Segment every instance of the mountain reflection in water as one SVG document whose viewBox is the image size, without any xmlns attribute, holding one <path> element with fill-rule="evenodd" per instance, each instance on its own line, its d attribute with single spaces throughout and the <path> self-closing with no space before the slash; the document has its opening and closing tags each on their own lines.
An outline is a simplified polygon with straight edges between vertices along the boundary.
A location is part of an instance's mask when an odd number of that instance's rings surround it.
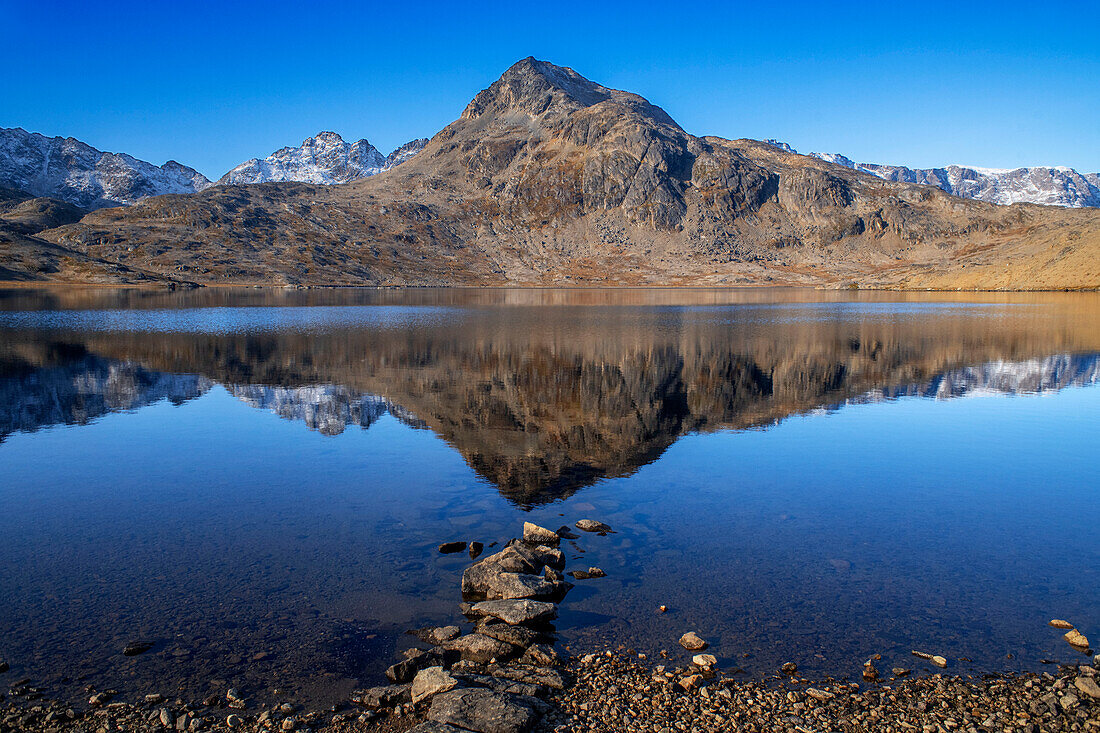
<svg viewBox="0 0 1100 733">
<path fill-rule="evenodd" d="M 567 296 L 556 308 L 522 307 L 499 295 L 498 302 L 475 290 L 466 309 L 443 290 L 413 304 L 449 307 L 410 326 L 407 308 L 357 325 L 356 318 L 399 305 L 385 302 L 345 312 L 330 327 L 278 328 L 279 310 L 242 308 L 224 332 L 212 333 L 188 320 L 183 328 L 146 331 L 143 316 L 152 313 L 171 326 L 173 315 L 208 311 L 125 310 L 133 330 L 80 329 L 92 310 L 8 311 L 23 320 L 0 319 L 0 437 L 57 424 L 83 424 L 107 412 L 133 410 L 165 399 L 177 404 L 201 396 L 217 383 L 245 403 L 333 436 L 354 425 L 366 429 L 388 412 L 412 427 L 429 428 L 455 448 L 473 469 L 521 507 L 562 498 L 600 479 L 631 475 L 687 433 L 765 427 L 797 413 L 904 396 L 946 398 L 981 393 L 1037 393 L 1096 383 L 1100 377 L 1100 335 L 1091 296 L 1049 296 L 1040 308 L 1035 299 L 969 306 L 940 302 L 884 305 L 879 302 L 790 302 L 704 303 L 696 308 L 670 307 L 660 298 L 648 303 L 629 290 L 626 308 L 574 304 Z M 34 328 L 36 312 L 47 326 Z"/>
</svg>

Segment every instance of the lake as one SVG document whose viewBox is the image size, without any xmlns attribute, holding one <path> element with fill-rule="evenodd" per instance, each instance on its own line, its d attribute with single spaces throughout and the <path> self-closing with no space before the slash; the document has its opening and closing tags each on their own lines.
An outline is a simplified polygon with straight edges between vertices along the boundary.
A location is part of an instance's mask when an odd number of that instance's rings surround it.
<svg viewBox="0 0 1100 733">
<path fill-rule="evenodd" d="M 79 699 L 88 683 L 133 699 L 151 690 L 197 699 L 235 686 L 251 697 L 335 703 L 360 684 L 381 684 L 383 672 L 412 641 L 405 629 L 458 621 L 459 578 L 470 557 L 437 552 L 449 540 L 504 544 L 528 520 L 553 529 L 586 517 L 609 523 L 616 532 L 563 543 L 572 570 L 600 566 L 608 577 L 578 582 L 561 607 L 559 648 L 580 652 L 620 647 L 683 658 L 677 639 L 689 629 L 708 639 L 722 667 L 761 677 L 794 660 L 803 674 L 858 678 L 864 659 L 881 653 L 880 668 L 919 666 L 910 649 L 943 654 L 961 674 L 1043 668 L 1044 660 L 1083 661 L 1046 622 L 1058 616 L 1100 636 L 1100 499 L 1096 480 L 1100 415 L 1100 294 L 996 294 L 827 292 L 808 290 L 332 290 L 208 289 L 180 292 L 93 289 L 0 291 L 0 659 L 52 694 Z M 143 655 L 123 657 L 122 648 L 139 639 L 155 644 Z"/>
</svg>

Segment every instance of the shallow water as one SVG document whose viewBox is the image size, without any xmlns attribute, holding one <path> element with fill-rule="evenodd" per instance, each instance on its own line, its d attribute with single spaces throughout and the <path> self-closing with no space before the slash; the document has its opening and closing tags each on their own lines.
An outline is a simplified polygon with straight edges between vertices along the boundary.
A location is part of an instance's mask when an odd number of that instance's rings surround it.
<svg viewBox="0 0 1100 733">
<path fill-rule="evenodd" d="M 151 690 L 197 698 L 235 686 L 254 697 L 334 702 L 358 683 L 378 684 L 410 627 L 457 621 L 458 579 L 467 556 L 440 556 L 435 547 L 448 539 L 506 542 L 526 519 L 554 528 L 586 516 L 608 522 L 617 532 L 567 545 L 571 569 L 599 565 L 609 577 L 577 583 L 562 607 L 562 644 L 578 650 L 615 645 L 684 657 L 675 640 L 691 628 L 709 640 L 722 665 L 760 676 L 793 659 L 805 673 L 858 676 L 863 659 L 880 652 L 883 667 L 922 667 L 908 652 L 918 648 L 951 657 L 956 672 L 1034 669 L 1045 659 L 1081 659 L 1045 621 L 1061 616 L 1100 636 L 1100 508 L 1095 479 L 1100 402 L 1100 299 L 1094 294 L 999 295 L 825 293 L 805 290 L 554 290 L 292 291 L 210 289 L 181 293 L 93 290 L 0 292 L 0 659 L 54 693 L 78 697 L 88 683 L 133 697 Z M 128 659 L 121 648 L 139 638 L 157 642 L 151 651 Z"/>
</svg>

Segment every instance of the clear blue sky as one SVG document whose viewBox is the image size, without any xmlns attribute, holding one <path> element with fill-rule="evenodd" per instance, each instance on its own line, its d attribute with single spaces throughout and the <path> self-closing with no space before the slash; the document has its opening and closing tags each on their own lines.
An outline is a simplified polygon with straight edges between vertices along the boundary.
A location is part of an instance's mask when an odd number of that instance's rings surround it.
<svg viewBox="0 0 1100 733">
<path fill-rule="evenodd" d="M 518 59 L 530 55 L 572 68 L 603 85 L 636 91 L 664 108 L 690 133 L 786 140 L 801 151 L 842 152 L 858 160 L 927 167 L 955 162 L 980 166 L 1069 165 L 1085 172 L 1100 172 L 1100 2 L 925 2 L 659 3 L 497 3 L 241 2 L 51 2 L 47 0 L 0 0 L 0 125 L 81 139 L 101 149 L 123 151 L 154 162 L 176 159 L 215 179 L 232 166 L 329 128 L 349 139 L 367 138 L 385 153 L 411 138 L 431 135 L 458 116 L 468 100 Z"/>
</svg>

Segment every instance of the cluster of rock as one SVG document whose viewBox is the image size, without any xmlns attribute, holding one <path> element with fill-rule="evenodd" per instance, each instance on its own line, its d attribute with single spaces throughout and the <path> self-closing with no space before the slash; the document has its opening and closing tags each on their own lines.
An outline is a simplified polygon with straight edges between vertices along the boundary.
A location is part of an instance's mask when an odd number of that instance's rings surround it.
<svg viewBox="0 0 1100 733">
<path fill-rule="evenodd" d="M 914 731 L 1095 731 L 1100 709 L 1100 659 L 1091 666 L 1064 665 L 1057 674 L 1048 673 L 974 679 L 937 674 L 866 686 L 826 679 L 812 682 L 793 673 L 750 681 L 725 678 L 695 664 L 682 669 L 650 668 L 642 659 L 608 653 L 581 657 L 572 667 L 574 685 L 555 702 L 555 709 L 544 722 L 544 728 L 559 733 L 580 733 L 584 731 L 707 731 L 786 732 L 832 731 L 850 733 L 875 730 Z M 679 683 L 687 674 L 708 682 L 687 689 Z"/>
<path fill-rule="evenodd" d="M 422 715 L 425 719 L 412 729 L 417 733 L 510 733 L 530 730 L 551 709 L 547 699 L 552 692 L 566 689 L 568 677 L 559 669 L 562 661 L 555 647 L 553 621 L 557 616 L 557 604 L 573 586 L 564 576 L 566 557 L 559 547 L 562 538 L 577 538 L 567 526 L 555 531 L 525 522 L 522 538 L 510 540 L 501 551 L 478 559 L 462 573 L 460 611 L 473 626 L 466 634 L 458 625 L 419 629 L 412 632 L 428 648 L 412 648 L 385 672 L 391 684 L 357 691 L 351 701 L 369 710 L 358 717 L 363 721 L 385 712 L 399 717 Z M 576 527 L 605 535 L 611 527 L 592 520 L 581 520 Z M 438 547 L 442 554 L 465 550 L 465 542 L 447 542 Z M 577 572 L 578 577 L 604 577 L 599 567 Z M 481 550 L 480 543 L 471 543 L 471 558 L 477 558 Z"/>
</svg>

